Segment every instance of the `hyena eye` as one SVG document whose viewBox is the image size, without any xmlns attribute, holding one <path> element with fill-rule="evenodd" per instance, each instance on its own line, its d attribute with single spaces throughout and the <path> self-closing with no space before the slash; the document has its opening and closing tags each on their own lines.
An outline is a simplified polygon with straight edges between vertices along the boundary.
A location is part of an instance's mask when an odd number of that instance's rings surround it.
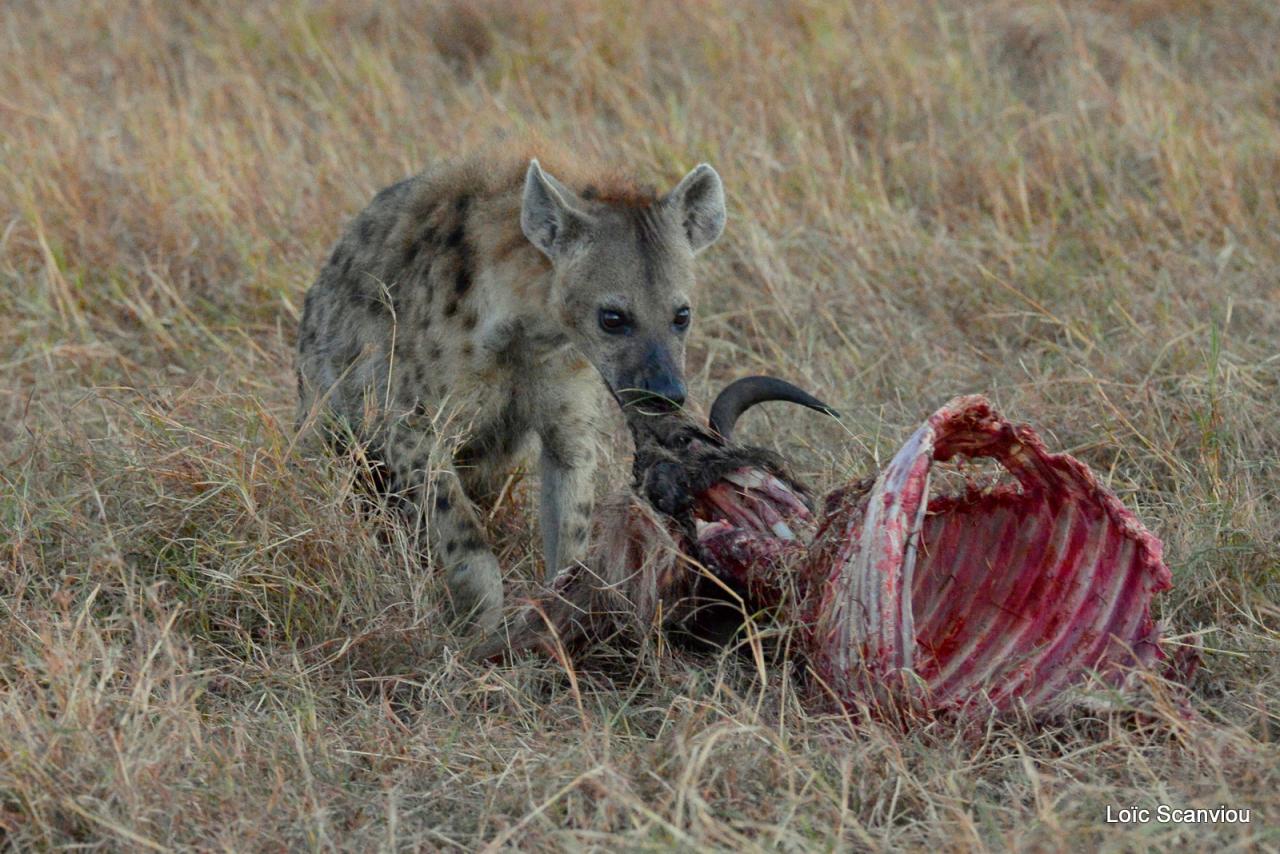
<svg viewBox="0 0 1280 854">
<path fill-rule="evenodd" d="M 608 334 L 623 334 L 630 330 L 630 321 L 625 313 L 616 310 L 601 308 L 598 314 L 599 326 Z"/>
<path fill-rule="evenodd" d="M 677 330 L 684 330 L 689 326 L 691 318 L 691 312 L 689 307 L 685 306 L 676 311 L 673 320 L 673 324 Z"/>
</svg>

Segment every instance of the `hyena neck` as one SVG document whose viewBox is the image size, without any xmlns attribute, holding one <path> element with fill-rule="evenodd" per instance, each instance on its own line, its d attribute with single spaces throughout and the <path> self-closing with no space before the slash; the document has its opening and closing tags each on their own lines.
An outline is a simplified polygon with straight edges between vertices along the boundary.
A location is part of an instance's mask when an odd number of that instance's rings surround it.
<svg viewBox="0 0 1280 854">
<path fill-rule="evenodd" d="M 481 346 L 496 359 L 516 365 L 541 362 L 566 354 L 575 353 L 566 328 L 557 320 L 549 316 L 548 312 L 521 311 L 495 316 L 480 329 Z"/>
</svg>

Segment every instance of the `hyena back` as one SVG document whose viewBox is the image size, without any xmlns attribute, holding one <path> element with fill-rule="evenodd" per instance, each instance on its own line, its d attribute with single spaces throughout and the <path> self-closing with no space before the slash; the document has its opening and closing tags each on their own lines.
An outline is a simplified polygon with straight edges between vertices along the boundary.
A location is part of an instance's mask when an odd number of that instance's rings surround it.
<svg viewBox="0 0 1280 854">
<path fill-rule="evenodd" d="M 299 336 L 300 423 L 312 418 L 355 435 L 385 469 L 388 486 L 425 527 L 433 551 L 443 565 L 454 608 L 486 630 L 499 625 L 503 598 L 501 572 L 481 526 L 481 509 L 496 496 L 506 475 L 536 440 L 540 451 L 540 528 L 548 577 L 583 557 L 593 502 L 596 434 L 606 389 L 623 405 L 680 405 L 684 398 L 683 364 L 694 256 L 720 236 L 726 218 L 720 178 L 710 166 L 700 165 L 664 196 L 557 167 L 564 183 L 527 157 L 480 157 L 434 168 L 382 190 L 348 226 L 307 295 Z M 436 417 L 446 403 L 471 425 L 466 440 L 432 479 L 429 451 L 438 444 Z"/>
</svg>

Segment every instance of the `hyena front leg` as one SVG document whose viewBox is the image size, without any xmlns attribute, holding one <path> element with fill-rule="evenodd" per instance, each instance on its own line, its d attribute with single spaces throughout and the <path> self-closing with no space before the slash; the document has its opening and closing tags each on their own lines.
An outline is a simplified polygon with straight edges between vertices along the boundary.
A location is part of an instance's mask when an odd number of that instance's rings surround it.
<svg viewBox="0 0 1280 854">
<path fill-rule="evenodd" d="M 473 622 L 480 631 L 488 632 L 497 629 L 502 621 L 503 596 L 502 575 L 498 562 L 485 538 L 476 507 L 463 490 L 456 476 L 440 479 L 435 486 L 429 529 L 434 548 L 445 570 L 447 583 L 455 616 Z"/>
<path fill-rule="evenodd" d="M 417 535 L 421 537 L 424 529 L 436 561 L 443 567 L 454 617 L 469 623 L 482 632 L 492 631 L 501 624 L 503 600 L 502 575 L 498 562 L 486 540 L 477 509 L 465 490 L 451 459 L 434 467 L 430 465 L 430 454 L 421 449 L 429 446 L 433 438 L 426 430 L 414 430 L 403 424 L 391 436 L 391 446 L 397 449 L 391 469 L 416 513 Z"/>
<path fill-rule="evenodd" d="M 540 508 L 540 518 L 546 577 L 548 584 L 561 571 L 584 558 L 587 551 L 594 495 L 594 476 L 596 465 L 596 450 L 591 428 L 585 423 L 580 425 L 568 424 L 558 425 L 545 431 L 542 436 Z"/>
</svg>

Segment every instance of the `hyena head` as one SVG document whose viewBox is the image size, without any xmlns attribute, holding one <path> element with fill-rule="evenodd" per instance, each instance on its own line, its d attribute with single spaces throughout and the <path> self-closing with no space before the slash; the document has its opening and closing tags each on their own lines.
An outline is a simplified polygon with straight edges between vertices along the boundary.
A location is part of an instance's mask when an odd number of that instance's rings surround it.
<svg viewBox="0 0 1280 854">
<path fill-rule="evenodd" d="M 723 230 L 726 214 L 721 180 L 712 166 L 698 165 L 670 193 L 647 204 L 629 206 L 581 197 L 543 170 L 534 159 L 526 174 L 521 217 L 522 232 L 552 261 L 554 281 L 551 310 L 558 313 L 574 343 L 599 372 L 612 393 L 623 405 L 648 404 L 645 408 L 669 408 L 683 404 L 686 394 L 684 375 L 685 336 L 690 324 L 693 257 L 716 240 Z"/>
</svg>

